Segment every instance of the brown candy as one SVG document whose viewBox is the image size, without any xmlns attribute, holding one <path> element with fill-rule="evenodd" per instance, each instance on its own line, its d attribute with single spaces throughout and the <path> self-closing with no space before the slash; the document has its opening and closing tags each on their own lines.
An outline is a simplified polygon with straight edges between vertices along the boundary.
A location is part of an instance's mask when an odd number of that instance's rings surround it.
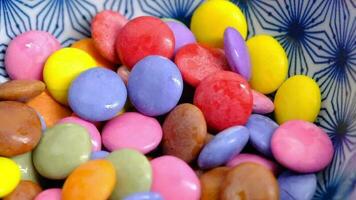
<svg viewBox="0 0 356 200">
<path fill-rule="evenodd" d="M 36 112 L 30 107 L 25 104 L 19 102 L 11 101 L 4 101 L 0 103 L 0 156 L 10 157 L 25 153 L 32 150 L 36 146 L 40 139 L 41 135 L 41 123 L 39 118 Z"/>
<path fill-rule="evenodd" d="M 32 181 L 24 180 L 25 181 L 21 181 L 14 191 L 12 192 L 3 199 L 4 200 L 33 200 L 42 190 L 40 186 Z"/>
<path fill-rule="evenodd" d="M 211 170 L 205 173 L 200 177 L 201 187 L 202 194 L 201 195 L 201 199 L 199 200 L 219 200 L 219 197 L 221 189 L 221 185 L 223 182 L 230 168 L 226 167 L 219 167 Z"/>
<path fill-rule="evenodd" d="M 20 101 L 25 102 L 34 97 L 37 96 L 42 93 L 45 89 L 45 85 L 42 81 L 34 80 L 12 80 L 1 84 L 0 85 L 0 100 L 16 101 Z"/>
<path fill-rule="evenodd" d="M 220 194 L 221 200 L 253 200 L 257 199 L 266 200 L 279 200 L 279 192 L 278 185 L 277 181 L 272 172 L 263 166 L 253 163 L 243 163 L 233 168 L 228 172 L 224 181 L 222 185 Z"/>
<path fill-rule="evenodd" d="M 190 162 L 196 158 L 204 144 L 207 133 L 207 128 L 205 120 L 202 112 L 195 106 L 191 104 L 186 103 L 177 106 L 167 117 L 164 122 L 163 127 L 163 149 L 164 153 L 178 157 L 187 162 Z"/>
</svg>

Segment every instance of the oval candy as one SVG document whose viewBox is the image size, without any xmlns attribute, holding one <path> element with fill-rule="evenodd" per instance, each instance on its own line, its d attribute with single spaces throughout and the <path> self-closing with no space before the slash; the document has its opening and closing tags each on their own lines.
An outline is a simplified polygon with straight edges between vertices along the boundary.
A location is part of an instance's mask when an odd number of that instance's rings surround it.
<svg viewBox="0 0 356 200">
<path fill-rule="evenodd" d="M 62 190 L 58 188 L 51 188 L 53 189 L 48 189 L 43 191 L 39 194 L 36 196 L 34 200 L 61 200 L 61 194 Z"/>
<path fill-rule="evenodd" d="M 202 191 L 201 200 L 219 200 L 220 190 L 221 192 L 221 186 L 226 176 L 230 169 L 227 167 L 218 167 L 208 171 L 201 175 L 200 179 L 201 187 Z"/>
<path fill-rule="evenodd" d="M 38 178 L 39 178 L 38 174 L 34 167 L 32 159 L 32 151 L 29 151 L 29 152 L 10 158 L 17 164 L 20 169 L 21 173 L 21 180 L 27 180 L 32 181 L 36 183 L 38 182 Z"/>
<path fill-rule="evenodd" d="M 0 198 L 1 198 L 7 195 L 13 191 L 19 183 L 20 181 L 21 175 L 20 170 L 16 163 L 13 161 L 9 159 L 4 157 L 0 157 Z"/>
<path fill-rule="evenodd" d="M 173 32 L 175 41 L 175 47 L 174 51 L 175 53 L 182 47 L 186 45 L 191 43 L 195 43 L 196 41 L 194 34 L 191 31 L 191 30 L 182 23 L 178 21 L 168 20 L 169 21 L 165 21 L 165 22 L 171 30 Z"/>
<path fill-rule="evenodd" d="M 18 101 L 25 102 L 29 100 L 34 97 L 38 96 L 40 94 L 44 91 L 46 86 L 45 85 L 42 81 L 34 80 L 11 80 L 1 84 L 0 85 L 0 101 Z"/>
<path fill-rule="evenodd" d="M 265 114 L 270 113 L 274 111 L 274 104 L 271 99 L 261 93 L 254 90 L 250 90 L 252 91 L 253 101 L 253 105 L 252 112 L 254 113 L 261 114 Z"/>
<path fill-rule="evenodd" d="M 239 154 L 230 160 L 226 165 L 227 166 L 232 168 L 243 163 L 253 163 L 258 164 L 265 167 L 271 171 L 273 172 L 273 174 L 277 175 L 279 171 L 279 168 L 277 164 L 265 158 L 258 155 L 246 153 L 243 153 Z"/>
<path fill-rule="evenodd" d="M 278 182 L 280 190 L 280 196 L 281 200 L 311 200 L 313 197 L 315 193 L 317 186 L 317 178 L 315 174 L 298 174 L 291 172 L 287 171 L 278 176 Z"/>
<path fill-rule="evenodd" d="M 33 200 L 42 190 L 42 189 L 37 183 L 30 181 L 26 180 L 22 180 L 17 186 L 14 191 L 13 191 L 9 194 L 2 199 L 4 200 Z"/>
</svg>

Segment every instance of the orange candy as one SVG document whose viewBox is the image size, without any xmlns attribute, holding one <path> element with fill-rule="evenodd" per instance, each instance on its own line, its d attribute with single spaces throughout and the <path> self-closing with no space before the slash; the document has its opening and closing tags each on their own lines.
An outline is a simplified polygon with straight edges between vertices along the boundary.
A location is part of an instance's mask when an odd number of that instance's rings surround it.
<svg viewBox="0 0 356 200">
<path fill-rule="evenodd" d="M 62 200 L 76 200 L 80 199 L 93 200 L 104 200 L 108 199 L 114 188 L 116 181 L 116 174 L 115 169 L 111 162 L 106 160 L 91 160 L 81 165 L 72 172 L 66 180 L 63 187 L 62 194 Z"/>
</svg>

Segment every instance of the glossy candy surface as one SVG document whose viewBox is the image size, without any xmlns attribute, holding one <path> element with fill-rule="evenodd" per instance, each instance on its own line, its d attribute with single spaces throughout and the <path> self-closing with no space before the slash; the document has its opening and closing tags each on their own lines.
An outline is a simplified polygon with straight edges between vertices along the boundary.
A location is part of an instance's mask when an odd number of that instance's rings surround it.
<svg viewBox="0 0 356 200">
<path fill-rule="evenodd" d="M 250 90 L 252 91 L 253 101 L 253 113 L 261 114 L 265 114 L 273 112 L 274 108 L 274 105 L 272 100 L 266 96 L 261 93 L 254 90 Z"/>
<path fill-rule="evenodd" d="M 273 174 L 277 175 L 279 171 L 279 168 L 277 164 L 265 158 L 258 155 L 245 153 L 240 153 L 242 154 L 239 154 L 230 160 L 230 161 L 225 165 L 229 167 L 234 167 L 243 163 L 247 163 L 249 162 L 253 163 L 258 164 L 265 167 L 271 171 L 273 172 Z"/>
<path fill-rule="evenodd" d="M 317 179 L 315 174 L 298 174 L 287 171 L 283 173 L 278 177 L 278 182 L 280 190 L 280 196 L 281 200 L 311 200 L 313 197 L 317 187 Z"/>
<path fill-rule="evenodd" d="M 221 189 L 222 184 L 227 174 L 230 169 L 226 167 L 218 167 L 206 172 L 200 176 L 201 190 L 202 188 L 201 200 L 219 200 L 219 197 Z"/>
<path fill-rule="evenodd" d="M 1 198 L 7 195 L 13 191 L 16 187 L 20 181 L 21 175 L 20 170 L 19 168 L 15 162 L 9 159 L 4 157 L 0 157 L 0 198 Z"/>
<path fill-rule="evenodd" d="M 179 49 L 186 45 L 191 43 L 195 43 L 196 41 L 195 37 L 188 27 L 186 27 L 183 23 L 170 20 L 172 21 L 167 21 L 165 22 L 169 27 L 172 31 L 174 35 L 175 41 L 175 48 L 174 52 L 176 53 Z"/>
<path fill-rule="evenodd" d="M 34 200 L 62 200 L 61 197 L 62 195 L 61 194 L 62 190 L 58 188 L 51 188 L 53 189 L 48 189 L 43 191 L 39 194 L 38 194 Z"/>
<path fill-rule="evenodd" d="M 25 102 L 32 98 L 37 96 L 42 93 L 45 89 L 46 86 L 43 82 L 35 80 L 12 80 L 1 84 L 0 85 L 0 100 L 5 101 L 3 100 L 14 101 L 18 101 Z"/>
</svg>

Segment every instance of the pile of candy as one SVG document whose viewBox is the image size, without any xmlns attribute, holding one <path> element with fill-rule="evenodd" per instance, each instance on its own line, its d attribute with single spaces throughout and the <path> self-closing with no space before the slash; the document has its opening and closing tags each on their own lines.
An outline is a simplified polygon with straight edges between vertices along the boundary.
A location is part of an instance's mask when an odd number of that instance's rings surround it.
<svg viewBox="0 0 356 200">
<path fill-rule="evenodd" d="M 324 131 L 313 123 L 319 112 L 321 100 L 319 87 L 313 79 L 303 75 L 297 75 L 287 79 L 288 63 L 286 53 L 277 40 L 268 35 L 256 35 L 245 41 L 247 34 L 246 20 L 239 8 L 227 1 L 210 0 L 200 5 L 193 13 L 190 29 L 178 21 L 147 16 L 128 20 L 118 12 L 102 11 L 95 16 L 91 24 L 92 37 L 75 42 L 71 47 L 61 48 L 59 42 L 50 33 L 39 31 L 29 31 L 18 36 L 11 41 L 7 49 L 5 59 L 6 69 L 12 80 L 0 85 L 0 171 L 0 198 L 7 200 L 21 199 L 52 200 L 122 200 L 211 200 L 264 199 L 268 200 L 287 199 L 307 200 L 312 198 L 316 188 L 316 173 L 326 167 L 332 159 L 333 151 L 332 142 Z M 117 64 L 122 65 L 115 72 Z"/>
</svg>

